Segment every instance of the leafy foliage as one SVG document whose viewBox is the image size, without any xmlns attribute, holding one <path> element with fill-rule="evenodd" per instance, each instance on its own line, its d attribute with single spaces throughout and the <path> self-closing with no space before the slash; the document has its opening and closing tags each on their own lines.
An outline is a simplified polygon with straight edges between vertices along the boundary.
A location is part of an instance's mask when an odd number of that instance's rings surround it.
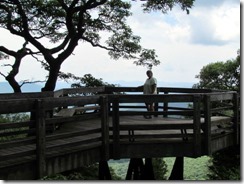
<svg viewBox="0 0 244 184">
<path fill-rule="evenodd" d="M 155 181 L 156 180 L 164 180 L 168 179 L 166 177 L 167 169 L 167 165 L 164 159 L 162 158 L 153 158 L 152 161 L 154 172 Z"/>
<path fill-rule="evenodd" d="M 98 180 L 98 163 L 87 166 L 84 166 L 77 169 L 76 170 L 68 171 L 61 173 L 49 176 L 46 176 L 41 179 L 44 180 Z M 112 180 L 116 180 L 120 179 L 115 173 L 113 169 L 113 168 L 109 167 L 110 171 L 112 179 Z"/>
<path fill-rule="evenodd" d="M 25 113 L 18 113 L 16 114 L 1 114 L 0 117 L 0 123 L 6 123 L 17 122 L 21 122 L 29 120 L 30 117 L 31 116 Z"/>
<path fill-rule="evenodd" d="M 107 86 L 115 87 L 117 85 L 113 84 L 110 84 L 106 82 L 105 81 L 104 83 L 102 78 L 98 79 L 97 79 L 90 74 L 85 74 L 84 76 L 77 79 L 79 81 L 76 83 L 74 83 L 70 86 L 75 88 L 86 87 L 92 87 Z"/>
<path fill-rule="evenodd" d="M 182 10 L 185 10 L 189 15 L 189 9 L 192 8 L 194 0 L 166 0 L 168 1 L 162 0 L 152 0 L 148 1 L 143 5 L 145 13 L 146 12 L 147 12 L 159 10 L 165 13 L 172 9 L 177 3 L 179 4 Z"/>
<path fill-rule="evenodd" d="M 227 148 L 229 149 L 219 151 L 213 154 L 211 161 L 212 164 L 209 166 L 210 174 L 208 174 L 209 178 L 212 180 L 240 180 L 240 147 L 238 146 L 234 146 L 230 148 Z"/>
<path fill-rule="evenodd" d="M 17 52 L 0 45 L 0 53 L 4 53 L 15 58 L 14 64 L 10 73 L 12 72 L 10 83 L 13 88 L 20 92 L 19 86 L 15 79 L 23 59 L 27 55 L 32 55 L 49 72 L 43 91 L 54 91 L 62 63 L 72 54 L 79 43 L 86 42 L 95 47 L 107 50 L 112 59 L 117 59 L 121 58 L 128 59 L 133 59 L 135 64 L 151 67 L 160 63 L 154 49 L 149 49 L 143 48 L 140 44 L 140 37 L 133 34 L 132 30 L 126 21 L 131 14 L 130 10 L 131 6 L 130 2 L 121 0 L 88 0 L 90 1 L 78 0 L 73 1 L 65 0 L 37 0 L 33 1 L 25 0 L 2 0 L 0 6 L 0 28 L 6 29 L 12 34 L 21 38 L 24 40 L 24 51 L 21 47 L 18 51 L 23 51 L 20 57 Z M 194 0 L 150 0 L 143 3 L 145 13 L 153 10 L 162 11 L 162 13 L 166 13 L 176 5 L 180 5 L 183 11 L 189 13 L 189 9 L 192 8 Z M 43 44 L 43 40 L 47 40 L 51 42 L 50 46 Z M 7 77 L 4 73 L 2 75 Z"/>
<path fill-rule="evenodd" d="M 28 114 L 24 113 L 16 113 L 14 114 L 1 114 L 0 117 L 0 123 L 12 123 L 28 121 L 30 117 Z M 0 137 L 0 142 L 5 141 L 26 137 L 26 134 L 14 134 L 12 135 L 11 135 Z M 7 133 L 11 132 L 20 131 L 28 129 L 27 127 L 19 127 L 21 128 L 16 128 L 6 129 L 0 130 L 0 133 Z"/>
<path fill-rule="evenodd" d="M 240 56 L 239 53 L 236 59 L 225 61 L 227 62 L 219 62 L 211 63 L 205 66 L 201 69 L 200 74 L 195 77 L 201 81 L 193 86 L 195 88 L 207 88 L 211 89 L 230 90 L 240 92 Z"/>
<path fill-rule="evenodd" d="M 210 157 L 206 156 L 202 156 L 204 157 L 192 158 L 184 157 L 184 179 L 187 180 L 195 180 L 193 181 L 200 180 L 207 180 L 209 179 L 207 175 L 209 171 L 208 168 L 209 161 Z M 155 179 L 158 180 L 167 180 L 169 177 L 174 163 L 175 157 L 166 157 L 164 158 L 153 158 L 153 163 Z M 109 161 L 109 165 L 113 168 L 116 174 L 122 178 L 122 180 L 125 179 L 126 174 L 127 172 L 129 159 L 122 159 L 120 160 L 113 160 Z M 155 160 L 159 165 L 159 167 L 155 165 Z"/>
</svg>

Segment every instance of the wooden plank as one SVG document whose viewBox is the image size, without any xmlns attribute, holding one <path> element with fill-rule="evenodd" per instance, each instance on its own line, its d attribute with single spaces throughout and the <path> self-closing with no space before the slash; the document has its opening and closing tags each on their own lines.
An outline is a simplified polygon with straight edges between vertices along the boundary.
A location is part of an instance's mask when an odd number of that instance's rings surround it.
<svg viewBox="0 0 244 184">
<path fill-rule="evenodd" d="M 76 106 L 81 106 L 89 104 L 99 104 L 99 96 L 84 96 L 80 97 L 68 97 L 52 98 L 48 98 L 42 99 L 45 101 L 43 102 L 46 109 L 52 109 L 58 107 Z"/>
<path fill-rule="evenodd" d="M 35 143 L 36 142 L 36 138 L 34 137 L 29 137 L 25 138 L 16 140 L 7 141 L 2 143 L 0 143 L 0 148 L 3 149 L 9 148 L 17 146 L 21 146 Z"/>
<path fill-rule="evenodd" d="M 157 90 L 158 88 L 158 92 L 169 93 L 193 93 L 191 94 L 198 93 L 209 93 L 213 91 L 210 89 L 201 89 L 185 88 L 180 88 L 172 87 L 174 88 L 170 87 L 171 88 L 163 87 L 158 87 Z"/>
<path fill-rule="evenodd" d="M 234 111 L 233 120 L 234 125 L 235 139 L 235 144 L 240 144 L 240 134 L 239 136 L 240 130 L 239 131 L 240 122 L 240 117 L 239 119 L 240 113 L 239 115 L 240 111 L 239 96 L 239 94 L 237 93 L 235 93 L 233 99 L 233 113 Z"/>
<path fill-rule="evenodd" d="M 12 128 L 16 128 L 25 127 L 29 126 L 30 124 L 34 124 L 34 121 L 26 121 L 22 122 L 15 122 L 11 123 L 13 122 L 9 123 L 0 123 L 0 130 Z"/>
<path fill-rule="evenodd" d="M 100 109 L 100 106 L 97 105 L 93 105 L 91 106 L 75 107 L 71 108 L 67 108 L 61 109 L 58 113 L 54 114 L 54 116 L 59 117 L 71 117 L 77 114 L 81 114 L 88 113 L 85 111 L 91 111 L 91 110 L 95 111 Z"/>
<path fill-rule="evenodd" d="M 36 148 L 34 144 L 30 145 L 20 146 L 17 146 L 9 148 L 1 149 L 0 152 L 0 162 L 13 159 L 15 158 L 27 156 L 35 154 L 35 148 Z"/>
<path fill-rule="evenodd" d="M 220 124 L 224 125 L 229 124 L 232 122 L 232 118 L 231 117 L 223 116 L 211 116 L 210 118 L 211 122 L 211 126 L 222 125 Z"/>
<path fill-rule="evenodd" d="M 21 135 L 22 134 L 26 134 L 26 136 L 29 132 L 29 130 L 12 130 L 10 131 L 5 131 L 0 133 L 0 137 L 15 136 Z M 14 139 L 13 137 L 12 139 Z"/>
<path fill-rule="evenodd" d="M 68 124 L 76 122 L 81 122 L 87 120 L 99 118 L 100 114 L 101 113 L 94 113 L 90 114 L 87 114 L 77 115 L 70 117 L 60 117 L 54 116 L 56 117 L 46 119 L 46 123 L 47 125 L 52 124 Z"/>
<path fill-rule="evenodd" d="M 133 124 L 127 125 L 120 125 L 120 130 L 167 130 L 172 129 L 176 130 L 183 129 L 193 129 L 193 124 L 187 124 L 189 123 L 183 124 L 185 123 L 174 124 L 176 123 L 172 124 L 165 124 L 161 123 L 163 124 L 137 124 L 131 125 Z"/>
<path fill-rule="evenodd" d="M 100 108 L 100 106 L 96 105 L 88 105 L 90 106 L 77 107 L 73 108 L 77 111 L 75 112 L 84 112 L 92 110 L 99 110 Z"/>
<path fill-rule="evenodd" d="M 56 117 L 70 117 L 74 115 L 76 111 L 76 109 L 74 108 L 69 108 L 65 109 L 61 109 L 58 113 L 55 114 Z"/>
<path fill-rule="evenodd" d="M 155 112 L 154 110 L 154 112 L 142 111 L 120 111 L 119 114 L 121 116 L 131 116 L 146 115 L 144 114 L 151 115 L 158 115 L 156 116 L 162 115 L 167 117 L 169 115 L 176 115 L 189 116 L 193 116 L 193 110 L 189 110 L 185 111 L 159 111 Z"/>
<path fill-rule="evenodd" d="M 119 102 L 122 103 L 144 103 L 161 102 L 193 102 L 193 95 L 187 94 L 181 95 L 183 94 L 168 94 L 166 95 L 107 95 L 109 96 L 109 100 L 112 104 L 113 99 L 115 98 L 119 99 Z"/>
<path fill-rule="evenodd" d="M 59 90 L 54 91 L 54 96 L 55 98 L 63 96 L 64 92 L 63 89 L 59 89 Z"/>
<path fill-rule="evenodd" d="M 151 139 L 150 140 L 162 138 L 181 138 L 181 139 L 185 137 L 186 136 L 180 133 L 176 134 L 175 132 L 174 134 L 172 133 L 168 134 L 147 134 L 139 135 L 141 134 L 136 135 L 138 134 L 133 135 L 133 140 L 134 140 L 133 142 L 138 140 L 136 139 L 142 139 L 147 140 Z M 129 139 L 127 140 L 131 139 L 131 136 L 129 135 L 121 135 L 120 138 L 123 139 Z M 188 133 L 190 134 L 187 134 L 188 139 L 189 138 L 193 138 L 194 135 L 192 133 Z"/>
<path fill-rule="evenodd" d="M 69 95 L 70 93 L 70 95 L 87 93 L 96 93 L 100 92 L 100 93 L 105 91 L 105 87 L 103 86 L 99 86 L 101 87 L 90 87 L 74 88 L 66 88 L 62 89 L 62 93 L 61 91 L 57 91 L 55 95 L 56 96 L 58 97 L 59 96 Z"/>
<path fill-rule="evenodd" d="M 22 112 L 30 112 L 34 110 L 35 108 L 35 99 L 14 99 L 12 100 L 0 100 L 0 114 L 2 114 L 17 113 Z"/>
<path fill-rule="evenodd" d="M 213 91 L 210 89 L 201 89 L 185 88 L 177 88 L 169 87 L 171 88 L 165 87 L 158 87 L 157 90 L 159 92 L 165 93 L 163 92 L 172 93 L 208 93 Z M 143 92 L 143 88 L 141 87 L 107 87 L 106 85 L 105 91 L 107 94 L 115 92 Z"/>
<path fill-rule="evenodd" d="M 200 121 L 201 117 L 201 113 L 200 109 L 201 97 L 200 95 L 195 95 L 194 98 L 193 106 L 194 112 L 193 120 L 194 130 L 194 152 L 196 157 L 200 156 L 201 154 L 201 124 L 200 126 L 201 120 Z"/>
<path fill-rule="evenodd" d="M 109 114 L 108 109 L 109 111 L 108 102 L 108 98 L 106 96 L 102 96 L 100 99 L 100 106 L 102 107 L 101 112 L 101 119 L 102 139 L 102 157 L 101 155 L 102 160 L 106 160 L 105 161 L 109 159 L 109 118 Z"/>
<path fill-rule="evenodd" d="M 47 144 L 47 150 L 48 152 L 53 151 L 60 149 L 63 150 L 65 148 L 69 148 L 71 151 L 73 148 L 74 147 L 82 145 L 86 145 L 92 143 L 96 143 L 100 141 L 101 141 L 101 137 L 97 135 L 93 135 L 92 137 L 91 134 L 88 138 L 87 136 L 68 138 L 69 139 L 56 140 L 49 143 L 48 141 Z"/>
<path fill-rule="evenodd" d="M 45 176 L 46 174 L 46 140 L 45 136 L 46 131 L 45 126 L 45 113 L 44 108 L 43 101 L 39 99 L 40 100 L 36 100 L 36 128 L 37 132 L 36 136 L 37 140 L 36 145 L 37 166 L 37 174 L 38 178 L 41 178 Z"/>
<path fill-rule="evenodd" d="M 204 151 L 207 155 L 211 155 L 212 151 L 211 150 L 211 110 L 210 97 L 209 95 L 205 95 L 204 98 L 204 126 L 203 131 L 204 129 L 204 136 L 205 134 L 204 139 L 205 139 L 204 144 L 205 144 L 204 149 L 205 149 Z"/>
<path fill-rule="evenodd" d="M 54 95 L 54 93 L 52 92 L 32 92 L 28 93 L 28 92 L 26 93 L 9 93 L 1 94 L 0 92 L 0 100 L 18 99 L 25 99 L 36 98 L 40 98 L 53 97 Z"/>
<path fill-rule="evenodd" d="M 93 134 L 102 132 L 101 131 L 101 129 L 99 128 L 95 128 L 97 129 L 83 130 L 85 131 L 77 130 L 78 131 L 67 132 L 55 134 L 47 135 L 46 140 L 50 142 L 51 141 L 59 139 L 63 139 L 72 137 L 81 136 Z"/>
<path fill-rule="evenodd" d="M 119 126 L 120 128 L 119 123 L 120 123 L 119 116 L 119 105 L 118 98 L 114 98 L 113 101 L 112 119 L 113 127 L 113 158 L 116 159 L 120 159 L 120 131 Z"/>
<path fill-rule="evenodd" d="M 220 92 L 218 93 L 211 93 L 210 97 L 210 101 L 215 101 L 228 100 L 232 100 L 233 98 L 233 92 Z"/>
</svg>

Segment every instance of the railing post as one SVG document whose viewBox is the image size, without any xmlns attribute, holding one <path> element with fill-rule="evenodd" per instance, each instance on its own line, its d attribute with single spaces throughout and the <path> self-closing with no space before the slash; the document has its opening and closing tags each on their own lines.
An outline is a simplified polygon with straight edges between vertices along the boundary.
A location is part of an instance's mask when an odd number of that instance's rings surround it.
<svg viewBox="0 0 244 184">
<path fill-rule="evenodd" d="M 201 96 L 199 95 L 194 95 L 193 106 L 194 112 L 193 123 L 194 131 L 193 129 L 194 135 L 194 145 L 195 155 L 196 157 L 201 155 L 201 120 L 200 122 L 201 115 L 200 106 L 201 100 Z"/>
<path fill-rule="evenodd" d="M 37 177 L 40 178 L 41 178 L 46 175 L 46 142 L 45 135 L 46 137 L 45 119 L 45 112 L 43 102 L 43 101 L 39 99 L 37 100 L 36 101 L 36 150 L 37 168 Z"/>
<path fill-rule="evenodd" d="M 155 102 L 155 104 L 154 111 L 157 112 L 159 111 L 159 102 Z M 158 117 L 159 116 L 155 114 L 154 117 Z M 159 91 L 157 89 L 157 94 L 159 94 Z"/>
<path fill-rule="evenodd" d="M 164 102 L 163 111 L 166 112 L 168 111 L 168 102 Z M 168 117 L 168 115 L 166 114 L 164 114 L 163 117 Z M 164 94 L 168 94 L 168 92 L 164 92 Z"/>
<path fill-rule="evenodd" d="M 112 117 L 113 121 L 112 119 L 113 125 L 113 158 L 116 159 L 120 159 L 120 137 L 119 120 L 119 101 L 117 97 L 114 97 L 112 103 L 113 103 L 112 112 Z"/>
<path fill-rule="evenodd" d="M 239 128 L 239 95 L 238 93 L 234 93 L 233 96 L 233 109 L 234 113 L 233 120 L 235 136 L 235 144 L 239 144 L 240 143 Z"/>
<path fill-rule="evenodd" d="M 209 95 L 205 95 L 204 98 L 204 127 L 203 129 L 205 137 L 204 144 L 205 142 L 205 151 L 207 155 L 210 155 L 211 153 L 211 110 L 210 97 Z"/>
<path fill-rule="evenodd" d="M 100 99 L 101 117 L 101 121 L 102 137 L 102 160 L 106 161 L 107 160 L 109 159 L 109 128 L 108 105 L 108 97 L 106 96 L 101 96 Z"/>
</svg>

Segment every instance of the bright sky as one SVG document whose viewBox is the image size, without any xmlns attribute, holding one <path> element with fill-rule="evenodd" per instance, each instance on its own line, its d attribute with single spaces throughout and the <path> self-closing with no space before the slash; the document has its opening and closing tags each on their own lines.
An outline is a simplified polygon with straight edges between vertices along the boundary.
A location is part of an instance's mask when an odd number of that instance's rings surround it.
<svg viewBox="0 0 244 184">
<path fill-rule="evenodd" d="M 195 77 L 200 71 L 202 67 L 212 62 L 223 61 L 236 58 L 238 49 L 240 48 L 240 0 L 196 0 L 194 6 L 188 15 L 178 7 L 176 7 L 165 15 L 161 13 L 156 13 L 144 14 L 140 6 L 142 2 L 138 1 L 132 1 L 132 9 L 133 15 L 128 22 L 135 34 L 141 37 L 141 45 L 146 48 L 155 49 L 161 63 L 158 67 L 153 67 L 154 76 L 160 81 L 175 82 L 192 82 L 196 84 L 197 80 Z M 125 81 L 145 81 L 147 68 L 133 64 L 133 61 L 121 59 L 117 61 L 111 60 L 106 51 L 92 47 L 86 44 L 80 42 L 73 55 L 63 63 L 61 70 L 64 72 L 69 72 L 79 76 L 90 73 L 97 78 L 102 78 L 104 82 Z M 30 58 L 24 63 L 17 78 L 19 80 L 29 79 L 38 80 L 43 80 L 46 74 L 43 69 L 40 69 L 40 65 L 32 62 Z M 0 29 L 0 43 L 17 48 L 18 39 Z M 7 69 L 0 66 L 0 70 L 6 73 Z M 0 76 L 0 81 L 4 81 L 4 77 Z"/>
</svg>

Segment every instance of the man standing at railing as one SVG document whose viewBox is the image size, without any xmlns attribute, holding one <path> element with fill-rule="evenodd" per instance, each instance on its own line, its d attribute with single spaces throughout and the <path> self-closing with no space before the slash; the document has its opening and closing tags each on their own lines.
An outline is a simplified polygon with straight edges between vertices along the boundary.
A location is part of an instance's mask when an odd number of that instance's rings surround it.
<svg viewBox="0 0 244 184">
<path fill-rule="evenodd" d="M 157 81 L 155 77 L 153 77 L 153 72 L 150 70 L 149 69 L 146 73 L 148 77 L 145 82 L 143 88 L 143 94 L 147 95 L 150 94 L 157 94 Z M 154 112 L 154 103 L 146 103 L 147 110 L 152 112 L 153 110 Z M 150 116 L 143 116 L 147 119 L 153 118 Z"/>
</svg>

